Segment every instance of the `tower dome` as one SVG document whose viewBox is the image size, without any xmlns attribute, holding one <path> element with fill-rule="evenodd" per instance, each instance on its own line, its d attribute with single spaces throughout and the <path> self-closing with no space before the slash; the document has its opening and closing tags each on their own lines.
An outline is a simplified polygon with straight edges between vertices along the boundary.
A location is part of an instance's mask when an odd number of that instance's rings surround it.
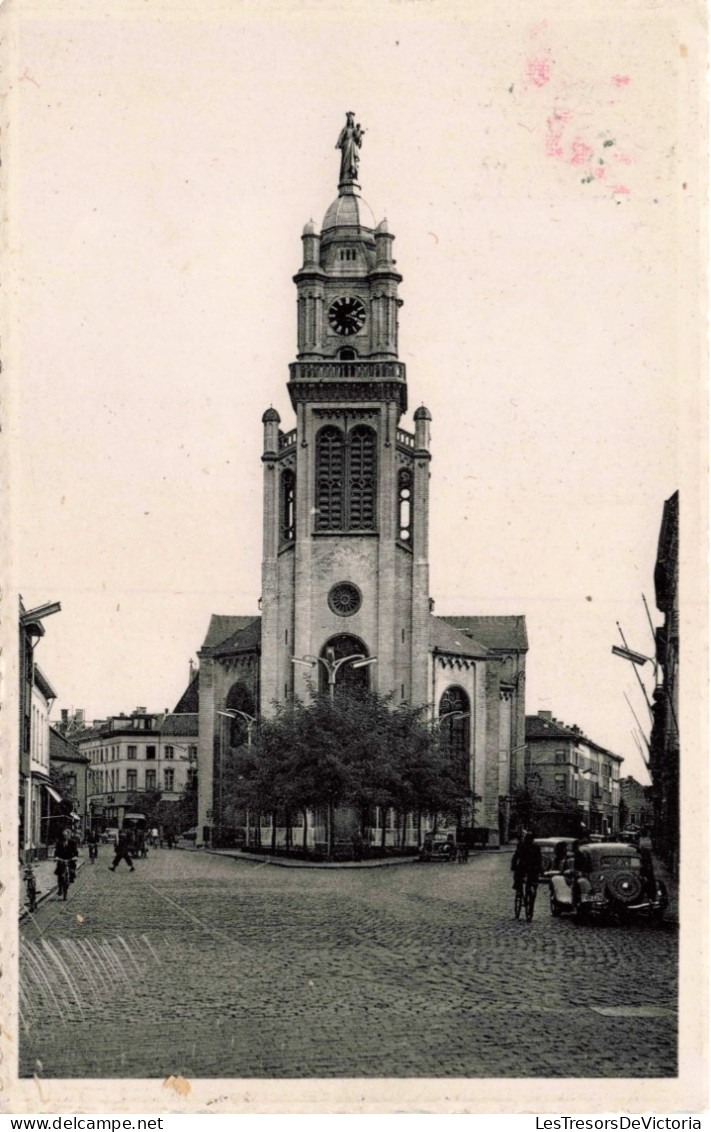
<svg viewBox="0 0 711 1132">
<path fill-rule="evenodd" d="M 322 233 L 341 227 L 358 228 L 364 228 L 371 232 L 375 231 L 376 225 L 374 214 L 366 201 L 349 185 L 341 189 L 338 196 L 331 204 L 325 214 L 322 226 Z"/>
<path fill-rule="evenodd" d="M 280 416 L 276 409 L 270 407 L 263 413 L 262 422 L 266 424 L 271 422 L 280 423 Z"/>
</svg>

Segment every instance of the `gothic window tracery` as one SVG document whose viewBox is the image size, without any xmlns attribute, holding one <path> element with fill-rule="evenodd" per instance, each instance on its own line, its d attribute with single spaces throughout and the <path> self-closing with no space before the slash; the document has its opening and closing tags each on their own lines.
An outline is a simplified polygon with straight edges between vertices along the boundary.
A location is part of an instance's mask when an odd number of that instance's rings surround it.
<svg viewBox="0 0 711 1132">
<path fill-rule="evenodd" d="M 451 755 L 456 760 L 466 760 L 469 754 L 470 736 L 470 703 L 468 695 L 460 685 L 450 685 L 440 699 L 438 713 L 440 724 L 440 735 Z"/>
<path fill-rule="evenodd" d="M 295 489 L 296 483 L 294 470 L 286 469 L 281 475 L 281 511 L 280 536 L 282 542 L 292 542 L 295 537 Z"/>
<path fill-rule="evenodd" d="M 340 429 L 329 425 L 318 432 L 316 446 L 316 531 L 367 531 L 376 529 L 377 501 L 377 440 L 375 431 L 367 425 L 359 425 L 352 429 L 346 439 Z"/>
</svg>

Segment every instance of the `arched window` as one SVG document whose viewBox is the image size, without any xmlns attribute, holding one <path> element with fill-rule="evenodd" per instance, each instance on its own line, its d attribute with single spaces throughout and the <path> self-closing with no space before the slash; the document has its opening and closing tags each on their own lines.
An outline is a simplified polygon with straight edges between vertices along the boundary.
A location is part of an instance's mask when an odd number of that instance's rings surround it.
<svg viewBox="0 0 711 1132">
<path fill-rule="evenodd" d="M 348 478 L 349 490 L 348 526 L 350 530 L 374 530 L 376 525 L 376 436 L 374 430 L 367 426 L 358 426 L 351 430 L 349 437 L 349 474 Z"/>
<path fill-rule="evenodd" d="M 329 666 L 334 666 L 340 659 L 359 654 L 367 658 L 369 652 L 361 639 L 349 634 L 339 634 L 329 639 L 322 649 L 320 655 L 329 661 Z M 335 671 L 335 691 L 344 690 L 365 690 L 369 688 L 370 666 L 355 668 L 351 662 L 338 665 Z M 319 691 L 326 694 L 329 688 L 328 667 L 319 662 Z"/>
<path fill-rule="evenodd" d="M 248 686 L 241 680 L 231 686 L 225 700 L 225 711 L 240 711 L 253 718 L 256 716 L 254 697 Z M 247 742 L 248 728 L 248 721 L 242 715 L 237 715 L 231 720 L 220 717 L 228 730 L 230 747 L 242 746 Z"/>
<path fill-rule="evenodd" d="M 280 537 L 282 542 L 292 542 L 295 537 L 295 475 L 292 469 L 286 469 L 281 475 L 281 488 L 280 511 L 281 516 Z"/>
<path fill-rule="evenodd" d="M 398 475 L 398 540 L 411 546 L 412 532 L 412 472 L 408 469 L 401 469 Z"/>
<path fill-rule="evenodd" d="M 464 689 L 457 685 L 452 685 L 446 689 L 440 700 L 438 713 L 440 724 L 440 737 L 454 760 L 462 762 L 462 770 L 464 770 L 469 757 L 471 712 L 469 698 Z"/>
<path fill-rule="evenodd" d="M 356 351 L 351 347 L 344 347 L 339 350 L 339 355 L 338 353 L 339 360 L 356 360 L 357 356 Z"/>
<path fill-rule="evenodd" d="M 316 440 L 316 506 L 317 510 L 316 531 L 339 530 L 344 529 L 345 457 L 345 447 L 343 434 L 339 428 L 328 426 L 319 431 Z"/>
<path fill-rule="evenodd" d="M 316 531 L 362 531 L 375 530 L 377 525 L 377 440 L 375 431 L 367 426 L 357 426 L 351 430 L 346 441 L 341 430 L 332 425 L 319 430 L 316 440 Z"/>
</svg>

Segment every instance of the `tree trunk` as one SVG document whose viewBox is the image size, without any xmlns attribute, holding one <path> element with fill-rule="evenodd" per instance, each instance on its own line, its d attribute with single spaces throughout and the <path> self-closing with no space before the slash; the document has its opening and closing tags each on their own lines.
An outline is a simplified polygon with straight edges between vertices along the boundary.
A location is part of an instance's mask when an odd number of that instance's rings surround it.
<svg viewBox="0 0 711 1132">
<path fill-rule="evenodd" d="M 271 845 L 271 850 L 272 854 L 276 854 L 277 842 L 277 812 L 273 810 L 271 816 L 272 822 Z"/>
<path fill-rule="evenodd" d="M 285 816 L 286 828 L 286 848 L 288 852 L 291 848 L 292 844 L 292 838 L 291 815 L 288 811 Z"/>
<path fill-rule="evenodd" d="M 304 852 L 308 851 L 307 850 L 308 820 L 308 812 L 306 808 L 304 808 L 303 811 L 304 824 L 303 829 L 303 836 L 302 847 Z"/>
<path fill-rule="evenodd" d="M 421 828 L 422 824 L 422 811 L 418 807 L 417 816 L 417 838 L 418 848 L 422 842 L 422 832 Z"/>
<path fill-rule="evenodd" d="M 381 807 L 382 830 L 381 831 L 381 848 L 384 852 L 386 845 L 387 808 L 385 807 Z"/>
</svg>

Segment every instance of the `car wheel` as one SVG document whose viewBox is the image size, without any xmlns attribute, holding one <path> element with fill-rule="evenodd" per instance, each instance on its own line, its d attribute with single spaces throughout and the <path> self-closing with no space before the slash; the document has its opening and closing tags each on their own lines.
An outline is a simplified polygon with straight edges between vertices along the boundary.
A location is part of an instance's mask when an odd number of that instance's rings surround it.
<svg viewBox="0 0 711 1132">
<path fill-rule="evenodd" d="M 562 909 L 560 904 L 557 900 L 555 896 L 553 891 L 551 889 L 550 896 L 550 909 L 552 917 L 560 917 Z"/>
</svg>

